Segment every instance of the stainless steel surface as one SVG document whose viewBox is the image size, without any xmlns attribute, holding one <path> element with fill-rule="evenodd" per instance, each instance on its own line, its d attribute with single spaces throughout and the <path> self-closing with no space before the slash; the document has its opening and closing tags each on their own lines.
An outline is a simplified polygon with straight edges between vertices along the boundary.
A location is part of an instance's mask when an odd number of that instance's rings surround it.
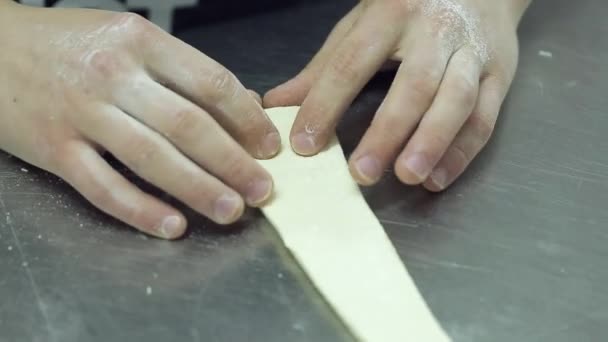
<svg viewBox="0 0 608 342">
<path fill-rule="evenodd" d="M 400 185 L 389 172 L 380 185 L 365 190 L 366 198 L 386 228 L 429 305 L 455 341 L 602 341 L 608 334 L 608 269 L 605 265 L 608 254 L 608 114 L 608 48 L 605 1 L 536 0 L 521 28 L 521 66 L 491 144 L 458 183 L 440 196 Z M 267 222 L 255 211 L 229 233 L 190 213 L 191 234 L 180 242 L 166 242 L 148 238 L 97 212 L 63 182 L 1 153 L 0 164 L 0 341 L 346 341 L 350 339 L 289 258 L 285 257 Z M 299 7 L 184 32 L 180 36 L 233 69 L 247 86 L 262 91 L 294 74 L 314 52 L 329 29 L 351 2 L 334 1 Z M 386 89 L 391 75 L 383 75 L 372 83 L 351 110 L 338 131 L 347 151 L 351 151 Z M 539 49 L 553 52 L 553 58 L 539 56 Z"/>
</svg>

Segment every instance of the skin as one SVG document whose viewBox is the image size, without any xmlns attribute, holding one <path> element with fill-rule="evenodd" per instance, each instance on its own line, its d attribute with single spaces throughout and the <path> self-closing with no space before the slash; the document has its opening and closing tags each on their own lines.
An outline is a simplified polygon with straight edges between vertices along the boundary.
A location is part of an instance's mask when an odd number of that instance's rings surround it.
<svg viewBox="0 0 608 342">
<path fill-rule="evenodd" d="M 0 148 L 34 165 L 51 172 L 64 179 L 101 210 L 144 232 L 163 238 L 176 238 L 183 234 L 187 223 L 182 213 L 161 200 L 141 191 L 110 166 L 101 155 L 104 151 L 111 153 L 141 177 L 217 223 L 227 224 L 239 219 L 246 205 L 258 206 L 272 194 L 272 178 L 253 158 L 270 158 L 279 151 L 280 137 L 258 102 L 229 71 L 208 57 L 136 15 L 83 9 L 45 9 L 22 6 L 9 1 L 0 0 L 0 40 L 3 51 L 0 58 Z"/>
<path fill-rule="evenodd" d="M 281 145 L 278 133 L 261 109 L 259 95 L 244 89 L 235 76 L 213 60 L 136 15 L 78 9 L 42 9 L 26 7 L 7 0 L 0 0 L 0 41 L 3 47 L 0 63 L 0 148 L 67 181 L 98 208 L 146 233 L 169 239 L 180 237 L 188 224 L 180 211 L 138 189 L 115 170 L 100 156 L 107 150 L 144 179 L 218 223 L 227 224 L 239 219 L 246 205 L 259 206 L 272 194 L 272 177 L 252 159 L 273 157 Z M 456 179 L 488 140 L 517 65 L 516 26 L 530 1 L 441 0 L 439 8 L 427 9 L 423 0 L 366 0 L 357 5 L 336 27 L 316 57 L 297 77 L 265 95 L 264 102 L 267 106 L 302 104 L 302 108 L 291 134 L 293 148 L 302 155 L 313 155 L 323 148 L 341 115 L 364 85 L 387 61 L 400 62 L 399 70 L 389 93 L 350 161 L 351 174 L 362 186 L 377 183 L 384 168 L 393 163 L 398 178 L 407 184 L 423 184 L 428 190 L 441 191 Z"/>
<path fill-rule="evenodd" d="M 305 69 L 292 79 L 267 93 L 263 99 L 266 107 L 294 105 L 302 106 L 291 132 L 292 149 L 302 155 L 315 155 L 326 145 L 340 118 L 366 83 L 389 62 L 398 62 L 399 67 L 392 85 L 368 129 L 350 158 L 349 167 L 352 175 L 360 185 L 372 185 L 380 180 L 384 169 L 392 165 L 398 178 L 405 184 L 414 185 L 421 184 L 430 191 L 442 191 L 454 182 L 488 141 L 494 128 L 500 109 L 514 76 L 518 58 L 517 26 L 530 0 L 495 1 L 479 0 L 363 0 L 336 25 L 321 49 Z"/>
</svg>

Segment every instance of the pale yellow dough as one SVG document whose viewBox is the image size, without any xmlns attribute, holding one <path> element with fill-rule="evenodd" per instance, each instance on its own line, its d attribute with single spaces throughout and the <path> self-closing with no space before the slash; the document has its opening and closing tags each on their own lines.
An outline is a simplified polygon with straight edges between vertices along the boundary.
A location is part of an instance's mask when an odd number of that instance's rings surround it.
<svg viewBox="0 0 608 342">
<path fill-rule="evenodd" d="M 335 136 L 327 150 L 314 157 L 302 157 L 292 152 L 289 143 L 289 133 L 299 107 L 267 109 L 269 116 L 277 127 L 282 137 L 283 145 L 282 151 L 276 158 L 259 162 L 272 174 L 275 184 L 275 197 L 262 209 L 281 237 L 285 245 L 290 251 L 316 287 L 356 338 L 363 341 L 376 342 L 422 341 L 429 342 L 449 340 L 422 298 L 381 225 L 367 204 L 349 173 L 341 147 Z"/>
</svg>

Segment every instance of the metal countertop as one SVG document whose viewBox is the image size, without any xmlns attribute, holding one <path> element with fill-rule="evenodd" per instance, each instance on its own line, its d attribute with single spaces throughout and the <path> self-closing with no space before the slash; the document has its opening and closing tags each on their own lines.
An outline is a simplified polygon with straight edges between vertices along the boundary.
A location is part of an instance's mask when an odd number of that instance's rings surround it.
<svg viewBox="0 0 608 342">
<path fill-rule="evenodd" d="M 379 185 L 364 190 L 365 197 L 385 227 L 430 307 L 455 341 L 601 341 L 608 335 L 608 127 L 608 30 L 605 1 L 536 0 L 522 23 L 520 68 L 490 144 L 462 178 L 447 192 L 437 195 L 399 184 L 390 172 Z M 190 236 L 178 242 L 167 242 L 145 237 L 97 211 L 63 182 L 0 152 L 0 341 L 350 341 L 348 336 L 279 245 L 267 221 L 254 210 L 229 233 L 190 212 Z M 180 37 L 229 67 L 249 87 L 262 92 L 294 75 L 318 48 L 328 31 L 353 1 L 324 1 L 215 24 L 179 33 Z M 338 130 L 346 152 L 351 152 L 390 83 L 390 74 L 377 76 L 353 106 Z M 539 50 L 552 51 L 553 58 L 539 57 Z"/>
</svg>

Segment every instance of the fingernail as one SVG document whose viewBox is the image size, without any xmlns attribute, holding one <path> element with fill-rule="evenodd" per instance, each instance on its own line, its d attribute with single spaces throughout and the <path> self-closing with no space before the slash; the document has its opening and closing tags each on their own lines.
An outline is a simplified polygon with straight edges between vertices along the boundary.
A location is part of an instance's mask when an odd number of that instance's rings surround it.
<svg viewBox="0 0 608 342">
<path fill-rule="evenodd" d="M 273 156 L 279 152 L 281 141 L 279 133 L 269 133 L 264 137 L 260 146 L 260 158 L 268 158 Z"/>
<path fill-rule="evenodd" d="M 162 237 L 168 239 L 176 237 L 181 234 L 182 226 L 182 221 L 180 217 L 176 216 L 168 216 L 163 219 L 159 227 L 158 231 Z"/>
<path fill-rule="evenodd" d="M 364 156 L 356 161 L 355 167 L 360 177 L 367 183 L 375 183 L 379 179 L 381 175 L 380 164 L 377 158 L 369 156 Z"/>
<path fill-rule="evenodd" d="M 447 173 L 446 169 L 442 168 L 437 168 L 432 172 L 430 177 L 432 182 L 440 189 L 442 190 L 446 188 L 447 182 Z"/>
<path fill-rule="evenodd" d="M 293 148 L 295 152 L 301 155 L 310 155 L 316 153 L 316 144 L 314 140 L 313 136 L 306 133 L 299 133 L 293 137 L 291 142 Z"/>
<path fill-rule="evenodd" d="M 406 168 L 417 177 L 419 181 L 423 181 L 427 178 L 430 171 L 430 167 L 429 163 L 424 155 L 420 153 L 417 153 L 407 159 L 405 163 Z"/>
<path fill-rule="evenodd" d="M 233 222 L 235 220 L 242 210 L 243 206 L 241 198 L 237 195 L 233 194 L 226 194 L 218 198 L 215 203 L 214 212 L 215 218 L 218 223 L 225 224 Z"/>
<path fill-rule="evenodd" d="M 251 183 L 247 191 L 246 201 L 251 205 L 255 205 L 261 203 L 270 197 L 273 187 L 273 183 L 269 180 L 259 180 Z"/>
</svg>

